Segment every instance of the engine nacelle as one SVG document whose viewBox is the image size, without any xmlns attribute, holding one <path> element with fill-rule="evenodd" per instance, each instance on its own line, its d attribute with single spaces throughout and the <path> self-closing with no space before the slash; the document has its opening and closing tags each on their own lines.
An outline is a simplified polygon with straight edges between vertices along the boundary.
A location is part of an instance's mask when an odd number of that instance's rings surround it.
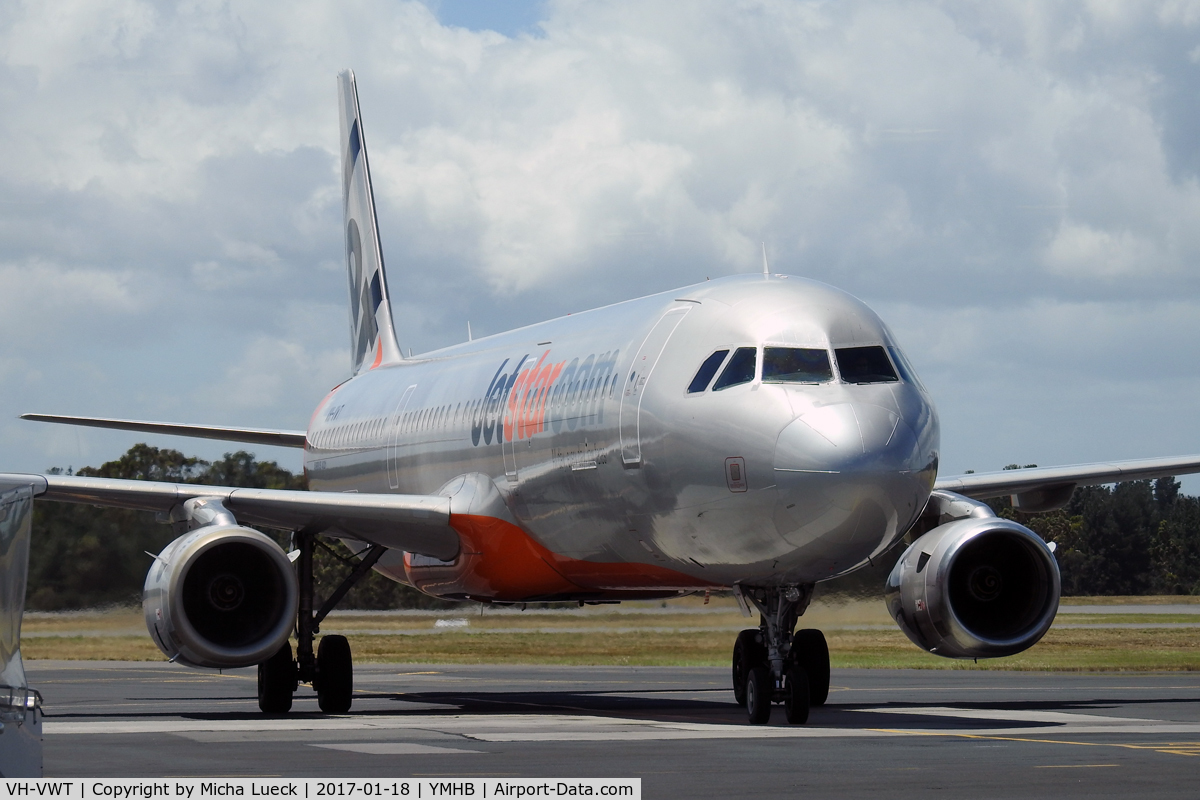
<svg viewBox="0 0 1200 800">
<path fill-rule="evenodd" d="M 163 653 L 176 662 L 195 667 L 224 668 L 244 667 L 261 663 L 277 652 L 288 638 L 295 623 L 298 600 L 297 575 L 285 552 L 271 539 L 258 531 L 234 525 L 205 525 L 173 541 L 159 554 L 148 572 L 143 594 L 143 605 L 148 631 Z"/>
<path fill-rule="evenodd" d="M 890 614 L 912 642 L 933 654 L 954 658 L 976 658 L 1010 656 L 1028 649 L 1043 637 L 1057 613 L 1060 595 L 1060 572 L 1051 550 L 1037 534 L 1018 523 L 994 517 L 960 519 L 937 527 L 915 541 L 898 561 L 887 580 L 885 597 Z"/>
</svg>

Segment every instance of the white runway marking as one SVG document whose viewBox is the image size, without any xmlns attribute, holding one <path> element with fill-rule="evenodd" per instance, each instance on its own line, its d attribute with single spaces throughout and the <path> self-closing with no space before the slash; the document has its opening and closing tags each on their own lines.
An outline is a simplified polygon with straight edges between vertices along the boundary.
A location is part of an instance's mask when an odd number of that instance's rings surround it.
<svg viewBox="0 0 1200 800">
<path fill-rule="evenodd" d="M 359 731 L 398 732 L 408 730 L 432 731 L 486 742 L 641 741 L 728 739 L 869 738 L 911 735 L 971 735 L 980 736 L 1118 734 L 1200 734 L 1200 724 L 1048 711 L 963 708 L 932 706 L 905 708 L 885 707 L 852 709 L 856 712 L 872 712 L 913 717 L 976 719 L 990 722 L 1039 723 L 1012 727 L 947 728 L 914 726 L 912 720 L 896 718 L 896 727 L 833 727 L 699 723 L 578 715 L 502 714 L 304 717 L 227 720 L 118 720 L 98 722 L 45 722 L 44 735 L 181 734 L 204 732 L 246 732 Z M 352 751 L 369 745 L 351 743 L 325 746 Z M 384 743 L 380 746 L 417 746 Z M 781 710 L 777 710 L 776 719 L 782 719 Z"/>
<path fill-rule="evenodd" d="M 851 709 L 857 712 L 880 713 L 906 715 L 1031 722 L 1049 724 L 1116 724 L 1128 723 L 1159 724 L 1159 721 L 1140 718 L 1116 717 L 1067 712 L 1051 712 L 1047 711 L 940 707 L 932 707 L 884 708 L 869 708 Z"/>
<path fill-rule="evenodd" d="M 477 754 L 485 751 L 434 746 L 413 743 L 397 742 L 385 742 L 383 743 L 326 744 L 310 745 L 320 748 L 374 755 L 409 755 L 454 753 L 469 754 Z"/>
</svg>

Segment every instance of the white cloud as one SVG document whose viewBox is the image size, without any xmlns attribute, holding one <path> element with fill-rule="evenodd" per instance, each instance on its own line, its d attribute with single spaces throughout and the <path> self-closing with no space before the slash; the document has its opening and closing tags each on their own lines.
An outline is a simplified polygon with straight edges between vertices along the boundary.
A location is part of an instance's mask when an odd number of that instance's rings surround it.
<svg viewBox="0 0 1200 800">
<path fill-rule="evenodd" d="M 91 315 L 126 318 L 141 315 L 152 296 L 145 286 L 139 286 L 130 270 L 108 270 L 95 267 L 69 267 L 37 260 L 29 260 L 22 263 L 0 263 L 0 339 L 13 349 L 46 346 L 60 347 L 81 335 L 86 327 L 85 318 Z M 106 332 L 100 332 L 101 337 L 108 338 Z"/>
<path fill-rule="evenodd" d="M 222 248 L 224 260 L 207 260 L 194 263 L 191 268 L 191 276 L 196 285 L 203 290 L 210 291 L 237 289 L 253 282 L 281 281 L 285 273 L 280 256 L 272 249 L 251 242 L 225 241 Z"/>
<path fill-rule="evenodd" d="M 345 376 L 347 358 L 341 349 L 310 350 L 297 341 L 277 338 L 260 337 L 249 343 L 236 362 L 229 364 L 222 379 L 202 389 L 206 402 L 230 412 L 236 412 L 243 409 L 268 410 L 291 404 L 296 396 L 313 396 L 315 387 L 331 387 Z"/>
<path fill-rule="evenodd" d="M 1125 231 L 1114 233 L 1068 222 L 1059 227 L 1046 251 L 1046 261 L 1053 270 L 1077 277 L 1106 279 L 1123 276 L 1149 275 L 1154 273 L 1158 259 L 1152 243 Z"/>
<path fill-rule="evenodd" d="M 1164 24 L 1176 24 L 1191 27 L 1200 23 L 1200 3 L 1195 0 L 1168 0 L 1159 5 L 1159 16 Z"/>
</svg>

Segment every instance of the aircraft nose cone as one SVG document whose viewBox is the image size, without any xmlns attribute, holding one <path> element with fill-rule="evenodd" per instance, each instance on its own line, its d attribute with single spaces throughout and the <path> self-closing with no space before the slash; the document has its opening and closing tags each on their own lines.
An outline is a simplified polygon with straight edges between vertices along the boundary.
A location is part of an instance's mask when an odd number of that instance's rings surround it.
<svg viewBox="0 0 1200 800">
<path fill-rule="evenodd" d="M 895 412 L 881 406 L 863 403 L 840 403 L 817 408 L 792 421 L 778 435 L 774 461 L 777 496 L 774 520 L 778 534 L 796 547 L 797 574 L 801 580 L 817 580 L 864 560 L 899 536 L 914 519 L 929 492 L 920 471 L 921 449 L 911 426 Z"/>
<path fill-rule="evenodd" d="M 917 441 L 912 429 L 893 411 L 876 405 L 866 404 L 838 403 L 815 409 L 803 415 L 785 427 L 777 439 L 774 468 L 779 471 L 805 473 L 822 473 L 854 471 L 889 471 L 910 469 L 917 452 Z"/>
</svg>

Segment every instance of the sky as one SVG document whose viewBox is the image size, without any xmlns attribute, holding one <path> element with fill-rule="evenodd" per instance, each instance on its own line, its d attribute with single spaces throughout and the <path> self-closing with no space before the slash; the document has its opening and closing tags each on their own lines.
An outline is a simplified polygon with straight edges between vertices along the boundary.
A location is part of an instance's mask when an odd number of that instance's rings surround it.
<svg viewBox="0 0 1200 800">
<path fill-rule="evenodd" d="M 489 334 L 578 310 L 760 268 L 763 242 L 773 270 L 832 283 L 865 300 L 887 321 L 935 397 L 942 421 L 942 474 L 1200 452 L 1200 0 L 1013 2 L 547 0 L 540 2 L 353 0 L 341 2 L 69 0 L 55 3 L 4 1 L 0 17 L 0 469 L 18 472 L 101 464 L 147 436 L 19 422 L 22 411 L 303 429 L 315 404 L 350 371 L 347 282 L 342 261 L 336 72 L 355 69 L 399 340 L 418 352 Z M 236 445 L 160 437 L 151 442 L 212 459 Z M 257 454 L 298 470 L 300 452 L 260 447 Z"/>
</svg>

